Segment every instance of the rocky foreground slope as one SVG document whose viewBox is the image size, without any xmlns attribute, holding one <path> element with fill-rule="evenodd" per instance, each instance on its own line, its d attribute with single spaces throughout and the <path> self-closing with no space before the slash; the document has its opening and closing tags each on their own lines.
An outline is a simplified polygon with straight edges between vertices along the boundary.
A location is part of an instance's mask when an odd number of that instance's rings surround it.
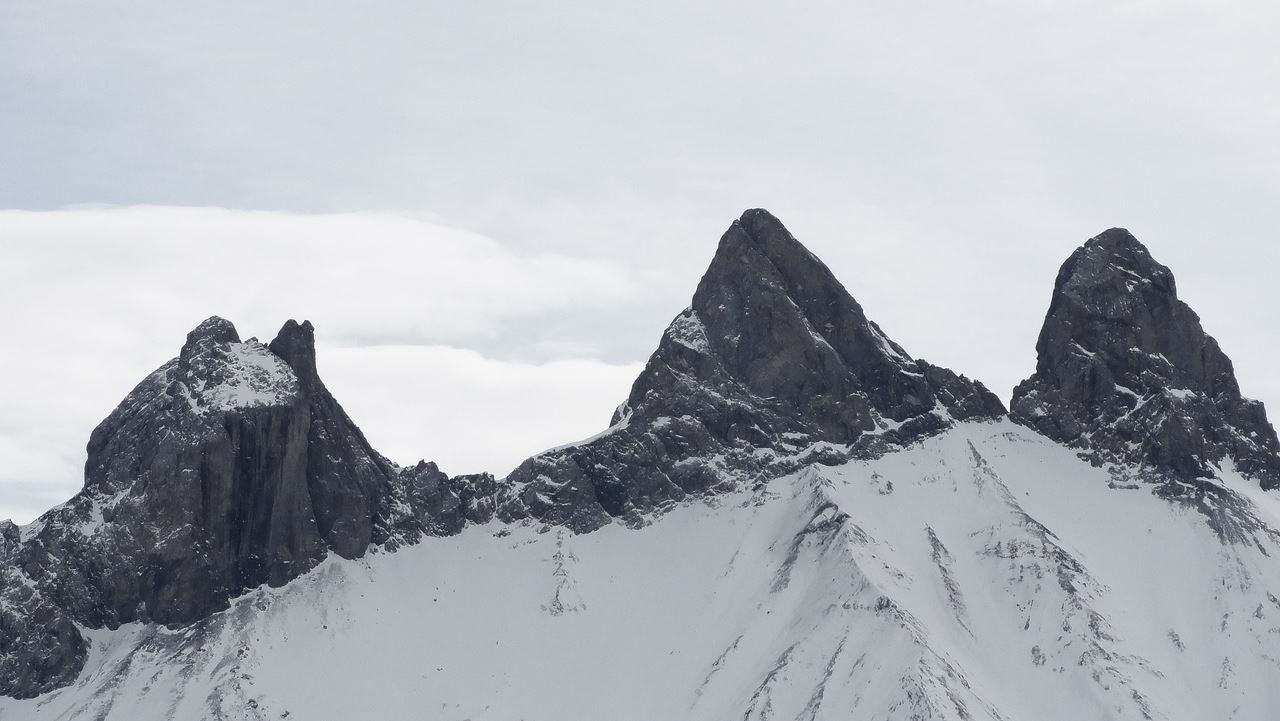
<svg viewBox="0 0 1280 721">
<path fill-rule="evenodd" d="M 506 478 L 448 476 L 430 463 L 400 469 L 375 452 L 318 379 L 311 325 L 288 322 L 271 344 L 240 340 L 230 323 L 214 317 L 191 332 L 179 356 L 149 376 L 92 435 L 84 491 L 25 528 L 0 523 L 0 694 L 0 718 L 460 718 L 1271 719 L 1280 702 L 1280 514 L 1277 441 L 1260 404 L 1242 398 L 1229 361 L 1175 292 L 1172 276 L 1126 231 L 1110 230 L 1076 250 L 1059 274 L 1039 343 L 1037 372 L 1015 390 L 1011 417 L 983 385 L 908 355 L 872 322 L 829 271 L 768 213 L 755 209 L 728 228 L 689 308 L 676 317 L 605 433 L 529 459 Z"/>
</svg>

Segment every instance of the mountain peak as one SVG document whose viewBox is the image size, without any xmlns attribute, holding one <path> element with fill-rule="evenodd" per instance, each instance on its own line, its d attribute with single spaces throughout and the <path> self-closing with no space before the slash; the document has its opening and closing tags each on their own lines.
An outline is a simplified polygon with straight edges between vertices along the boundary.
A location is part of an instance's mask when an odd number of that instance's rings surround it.
<svg viewBox="0 0 1280 721">
<path fill-rule="evenodd" d="M 693 492 L 781 474 L 801 464 L 877 454 L 940 431 L 961 420 L 1003 417 L 1002 403 L 981 384 L 910 356 L 879 329 L 829 270 L 766 210 L 748 210 L 723 233 L 712 261 L 694 293 L 692 304 L 672 321 L 607 432 L 589 442 L 552 451 L 527 461 L 508 478 L 525 500 L 521 511 L 582 530 L 602 526 L 612 515 L 638 520 L 636 514 Z"/>
<path fill-rule="evenodd" d="M 492 476 L 448 477 L 430 463 L 402 472 L 374 450 L 316 374 L 314 329 L 309 322 L 287 321 L 269 348 L 253 339 L 241 342 L 232 323 L 214 315 L 189 333 L 180 354 L 146 377 L 93 432 L 88 445 L 84 489 L 73 498 L 43 515 L 28 532 L 0 522 L 0 627 L 14 632 L 16 643 L 0 643 L 0 695 L 29 696 L 69 683 L 85 662 L 88 644 L 79 630 L 139 621 L 182 624 L 205 618 L 245 590 L 262 584 L 281 585 L 316 566 L 330 551 L 345 558 L 362 557 L 373 544 L 393 548 L 431 534 L 457 533 L 464 523 L 491 519 L 495 490 Z M 18 627 L 5 612 L 14 588 L 24 593 L 23 604 L 39 613 Z"/>
<path fill-rule="evenodd" d="M 188 333 L 180 355 L 184 358 L 197 354 L 203 349 L 218 345 L 240 342 L 240 338 L 234 324 L 230 321 L 216 315 L 208 317 Z"/>
<path fill-rule="evenodd" d="M 695 294 L 693 307 L 700 307 L 699 296 L 707 286 L 723 276 L 738 276 L 738 282 L 776 283 L 788 296 L 813 294 L 813 285 L 846 297 L 848 293 L 821 260 L 800 243 L 781 222 L 767 210 L 757 208 L 745 211 L 738 220 L 734 221 L 722 236 L 716 252 Z"/>
<path fill-rule="evenodd" d="M 187 343 L 197 340 L 208 338 L 218 342 L 239 342 L 240 338 L 234 324 L 230 321 L 217 315 L 213 315 L 205 319 L 191 331 L 187 334 Z"/>
<path fill-rule="evenodd" d="M 1150 282 L 1152 291 L 1163 295 L 1176 297 L 1176 289 L 1172 273 L 1167 267 L 1156 261 L 1144 244 L 1126 229 L 1112 228 L 1090 239 L 1075 251 L 1062 266 L 1054 292 L 1055 298 L 1066 293 L 1080 294 L 1083 289 L 1096 286 L 1124 286 L 1125 291 L 1135 290 L 1128 284 Z"/>
<path fill-rule="evenodd" d="M 789 266 L 792 262 L 801 261 L 821 265 L 821 261 L 796 239 L 776 216 L 762 208 L 753 208 L 743 212 L 739 219 L 732 224 L 731 228 L 736 227 L 741 229 L 747 239 L 764 253 L 776 266 Z M 732 237 L 731 233 L 727 232 L 724 237 Z"/>
<path fill-rule="evenodd" d="M 815 438 L 848 444 L 887 421 L 896 423 L 931 412 L 937 399 L 933 383 L 948 384 L 933 366 L 913 358 L 866 316 L 862 308 L 826 266 L 767 211 L 756 209 L 745 212 L 723 235 L 716 254 L 695 293 L 690 309 L 673 323 L 667 334 L 677 341 L 694 319 L 704 327 L 708 353 L 727 377 L 756 396 L 783 404 L 787 413 L 817 422 Z M 1003 406 L 984 388 L 966 380 L 940 403 L 957 418 L 1003 415 Z M 646 390 L 641 376 L 631 394 L 633 408 Z M 866 403 L 847 402 L 854 397 L 866 398 Z M 665 357 L 662 345 L 654 359 Z"/>
<path fill-rule="evenodd" d="M 1037 344 L 1036 374 L 1016 387 L 1011 410 L 1014 419 L 1054 439 L 1086 450 L 1099 462 L 1113 461 L 1139 465 L 1148 476 L 1184 480 L 1212 476 L 1217 465 L 1229 458 L 1268 487 L 1280 484 L 1280 448 L 1261 404 L 1241 397 L 1231 361 L 1202 327 L 1198 315 L 1178 297 L 1172 272 L 1153 258 L 1145 246 L 1124 229 L 1111 229 L 1087 241 L 1066 260 L 1059 272 L 1050 304 Z"/>
<path fill-rule="evenodd" d="M 1111 248 L 1128 247 L 1139 249 L 1146 254 L 1147 249 L 1128 229 L 1119 227 L 1112 227 L 1085 242 L 1084 247 L 1093 247 L 1098 246 Z"/>
<path fill-rule="evenodd" d="M 320 382 L 316 365 L 314 326 L 306 319 L 300 325 L 295 319 L 289 319 L 268 346 L 273 353 L 285 361 L 298 376 L 301 383 L 305 386 L 310 387 Z"/>
</svg>

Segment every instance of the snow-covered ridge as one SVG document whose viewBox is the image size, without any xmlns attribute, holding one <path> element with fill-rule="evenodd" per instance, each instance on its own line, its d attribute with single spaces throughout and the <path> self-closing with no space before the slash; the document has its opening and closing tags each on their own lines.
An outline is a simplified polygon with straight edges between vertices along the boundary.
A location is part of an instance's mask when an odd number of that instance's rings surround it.
<svg viewBox="0 0 1280 721">
<path fill-rule="evenodd" d="M 684 502 L 643 529 L 609 526 L 581 536 L 535 523 L 474 525 L 460 534 L 354 561 L 332 558 L 284 588 L 253 590 L 225 612 L 182 630 L 135 624 L 113 631 L 90 631 L 92 655 L 76 683 L 31 701 L 0 700 L 0 721 L 181 718 L 258 719 L 442 718 L 502 721 L 795 719 L 901 721 L 1206 721 L 1273 721 L 1280 694 L 1274 639 L 1280 635 L 1280 545 L 1263 533 L 1254 544 L 1221 544 L 1198 514 L 1146 492 L 1113 490 L 1107 473 L 1021 426 L 970 422 L 880 459 L 808 468 L 758 488 Z M 1227 472 L 1222 482 L 1247 494 L 1256 517 L 1274 526 L 1278 510 L 1256 486 Z"/>
</svg>

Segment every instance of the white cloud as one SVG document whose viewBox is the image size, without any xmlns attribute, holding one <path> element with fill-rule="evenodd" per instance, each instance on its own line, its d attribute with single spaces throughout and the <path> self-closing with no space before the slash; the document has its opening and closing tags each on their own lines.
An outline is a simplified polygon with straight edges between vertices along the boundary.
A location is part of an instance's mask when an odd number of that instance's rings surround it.
<svg viewBox="0 0 1280 721">
<path fill-rule="evenodd" d="M 624 400 L 643 364 L 609 364 L 593 360 L 575 359 L 536 364 L 488 359 L 473 351 L 439 346 L 421 347 L 389 347 L 320 349 L 320 371 L 326 383 L 376 448 L 395 461 L 407 465 L 421 458 L 437 461 L 448 474 L 489 471 L 501 477 L 524 459 L 545 449 L 590 436 L 606 427 L 615 406 Z"/>
<path fill-rule="evenodd" d="M 47 315 L 35 322 L 44 324 L 73 318 L 107 304 L 131 323 L 148 326 L 147 333 L 171 339 L 173 330 L 190 326 L 193 312 L 214 311 L 249 323 L 268 322 L 261 334 L 275 330 L 276 319 L 309 316 L 327 337 L 339 343 L 474 341 L 495 336 L 505 323 L 554 311 L 565 312 L 586 301 L 609 303 L 625 298 L 635 290 L 628 271 L 616 263 L 543 253 L 519 253 L 488 238 L 454 228 L 397 215 L 360 213 L 312 215 L 202 208 L 144 206 L 40 212 L 0 211 L 6 241 L 24 247 L 10 258 L 2 277 L 11 284 L 36 276 L 43 278 L 38 287 L 22 289 L 39 297 Z"/>
</svg>

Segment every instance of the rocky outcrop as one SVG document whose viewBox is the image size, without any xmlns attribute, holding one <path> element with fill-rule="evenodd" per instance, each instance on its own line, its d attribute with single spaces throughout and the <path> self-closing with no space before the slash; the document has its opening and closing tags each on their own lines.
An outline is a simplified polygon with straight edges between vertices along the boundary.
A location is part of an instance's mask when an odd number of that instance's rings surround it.
<svg viewBox="0 0 1280 721">
<path fill-rule="evenodd" d="M 1226 463 L 1271 489 L 1280 486 L 1280 444 L 1261 403 L 1242 397 L 1231 362 L 1212 337 L 1205 333 L 1195 312 L 1178 298 L 1172 271 L 1153 259 L 1147 249 L 1125 229 L 1111 229 L 1083 244 L 1061 267 L 1038 343 L 1036 372 L 1016 387 L 1011 404 L 1011 417 L 1049 437 L 1078 449 L 1097 464 L 1117 464 L 1117 472 L 1167 484 L 1167 492 L 1180 493 L 1178 483 L 1211 477 Z"/>
<path fill-rule="evenodd" d="M 828 270 L 767 211 L 749 210 L 729 227 L 695 293 L 692 305 L 673 320 L 608 430 L 596 438 L 530 458 L 509 476 L 500 514 L 509 519 L 534 517 L 584 532 L 620 517 L 637 524 L 645 512 L 705 490 L 775 477 L 808 462 L 835 462 L 857 455 L 874 455 L 938 432 L 959 420 L 1000 418 L 1005 413 L 1001 402 L 979 383 L 913 357 L 886 336 Z"/>
<path fill-rule="evenodd" d="M 28 697 L 65 685 L 74 679 L 87 658 L 88 644 L 68 614 L 49 599 L 45 593 L 16 567 L 19 551 L 22 547 L 22 530 L 10 521 L 0 521 L 0 695 Z"/>
<path fill-rule="evenodd" d="M 178 356 L 148 376 L 90 436 L 83 491 L 24 529 L 5 526 L 0 576 L 0 694 L 30 696 L 72 680 L 84 659 L 85 643 L 76 626 L 112 627 L 135 620 L 184 625 L 227 607 L 229 599 L 256 585 L 280 585 L 316 566 L 329 552 L 354 559 L 376 544 L 391 546 L 418 540 L 422 534 L 454 533 L 468 520 L 486 520 L 492 513 L 493 478 L 485 475 L 454 480 L 418 469 L 400 470 L 376 452 L 326 388 L 316 372 L 313 326 L 289 321 L 268 347 L 254 340 L 241 341 L 232 323 L 214 316 L 193 329 Z"/>
<path fill-rule="evenodd" d="M 468 524 L 486 523 L 494 517 L 499 483 L 491 474 L 485 473 L 449 477 L 434 462 L 421 461 L 414 466 L 401 471 L 404 490 L 414 523 L 414 529 L 426 535 L 441 536 L 457 534 Z M 410 539 L 402 533 L 393 542 L 400 543 Z"/>
</svg>

